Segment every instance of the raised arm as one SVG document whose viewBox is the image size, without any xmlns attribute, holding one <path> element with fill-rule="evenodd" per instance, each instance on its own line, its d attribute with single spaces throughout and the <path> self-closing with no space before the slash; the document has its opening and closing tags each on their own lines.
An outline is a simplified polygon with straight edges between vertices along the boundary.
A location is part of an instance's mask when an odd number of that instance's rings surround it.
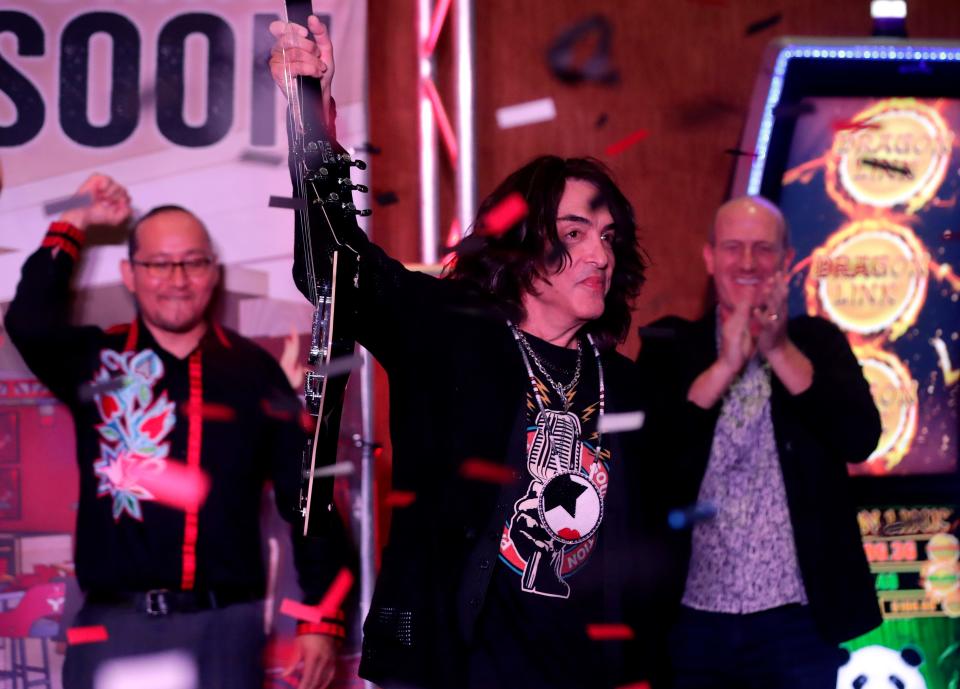
<svg viewBox="0 0 960 689">
<path fill-rule="evenodd" d="M 312 301 L 306 261 L 304 222 L 309 222 L 312 254 L 315 265 L 329 264 L 329 252 L 335 248 L 344 250 L 342 255 L 349 260 L 358 257 L 357 280 L 351 282 L 350 307 L 354 317 L 353 329 L 358 341 L 386 366 L 392 354 L 403 350 L 404 336 L 413 332 L 410 321 L 433 313 L 440 286 L 435 278 L 406 270 L 401 263 L 390 257 L 369 240 L 352 215 L 336 219 L 311 197 L 310 187 L 304 192 L 300 187 L 301 171 L 295 156 L 291 154 L 291 171 L 294 198 L 307 197 L 307 211 L 295 213 L 293 278 L 299 290 Z M 333 47 L 325 27 L 316 17 L 310 16 L 307 27 L 275 21 L 270 29 L 276 40 L 270 59 L 271 74 L 280 89 L 289 99 L 296 91 L 293 86 L 294 78 L 300 76 L 319 78 L 322 91 L 322 116 L 335 153 L 347 153 L 334 139 L 336 107 L 330 95 L 334 70 Z M 287 124 L 292 130 L 299 126 L 298 115 L 292 114 Z M 341 201 L 352 202 L 350 190 L 338 191 Z M 334 234 L 328 230 L 327 219 L 333 222 Z"/>
<path fill-rule="evenodd" d="M 93 174 L 76 190 L 76 196 L 89 195 L 89 204 L 82 208 L 67 211 L 51 224 L 40 248 L 25 261 L 15 296 L 5 317 L 5 326 L 13 343 L 33 373 L 61 399 L 69 402 L 75 393 L 75 380 L 86 373 L 79 364 L 87 347 L 99 338 L 101 331 L 97 328 L 72 326 L 69 322 L 70 283 L 88 227 L 95 225 L 116 225 L 126 220 L 131 212 L 129 196 L 123 187 L 105 175 Z"/>
</svg>

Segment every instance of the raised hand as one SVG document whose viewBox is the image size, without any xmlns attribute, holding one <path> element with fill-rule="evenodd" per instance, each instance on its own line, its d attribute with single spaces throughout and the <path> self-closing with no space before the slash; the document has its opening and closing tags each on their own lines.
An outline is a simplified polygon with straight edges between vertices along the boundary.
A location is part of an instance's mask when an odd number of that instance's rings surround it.
<svg viewBox="0 0 960 689">
<path fill-rule="evenodd" d="M 99 173 L 94 173 L 76 189 L 75 196 L 89 195 L 91 201 L 89 205 L 64 212 L 58 219 L 62 222 L 67 222 L 82 230 L 94 225 L 116 226 L 128 219 L 131 214 L 130 198 L 125 188 L 110 177 Z"/>
<path fill-rule="evenodd" d="M 721 338 L 719 356 L 719 360 L 735 374 L 739 372 L 753 354 L 755 349 L 755 344 L 751 331 L 751 303 L 747 299 L 736 304 L 732 313 L 726 319 L 721 328 Z"/>
<path fill-rule="evenodd" d="M 756 345 L 759 352 L 765 356 L 771 351 L 783 345 L 786 341 L 788 278 L 782 271 L 778 271 L 775 275 L 771 276 L 763 287 L 762 300 L 760 305 L 754 308 L 751 316 L 753 328 L 756 333 Z"/>
<path fill-rule="evenodd" d="M 288 95 L 288 80 L 298 76 L 319 77 L 325 103 L 329 100 L 335 68 L 332 42 L 326 27 L 316 16 L 310 15 L 307 27 L 290 22 L 275 21 L 270 24 L 269 29 L 276 41 L 271 50 L 269 65 L 273 79 L 283 93 Z"/>
</svg>

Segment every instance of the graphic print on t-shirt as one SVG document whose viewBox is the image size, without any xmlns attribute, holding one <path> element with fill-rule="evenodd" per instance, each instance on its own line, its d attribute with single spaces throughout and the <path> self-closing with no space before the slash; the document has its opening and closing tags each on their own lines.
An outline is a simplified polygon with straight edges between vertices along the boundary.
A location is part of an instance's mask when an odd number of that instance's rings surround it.
<svg viewBox="0 0 960 689">
<path fill-rule="evenodd" d="M 112 516 L 117 523 L 125 512 L 135 519 L 142 521 L 141 500 L 154 500 L 153 494 L 142 485 L 142 478 L 149 473 L 161 473 L 165 467 L 170 445 L 165 440 L 175 426 L 175 403 L 168 401 L 166 391 L 154 400 L 154 386 L 164 373 L 163 362 L 153 350 L 120 353 L 104 349 L 100 355 L 102 367 L 93 376 L 93 383 L 102 383 L 122 377 L 124 385 L 120 389 L 99 393 L 94 400 L 103 423 L 96 426 L 100 436 L 100 459 L 94 463 L 94 473 L 99 478 L 98 497 L 112 496 Z"/>
<path fill-rule="evenodd" d="M 584 565 L 596 544 L 597 532 L 603 517 L 603 504 L 609 476 L 606 460 L 610 458 L 606 450 L 598 461 L 594 446 L 583 440 L 583 429 L 589 425 L 595 429 L 597 404 L 588 405 L 578 414 L 549 409 L 542 409 L 530 399 L 533 423 L 527 430 L 527 469 L 531 479 L 523 496 L 515 503 L 513 513 L 501 536 L 500 558 L 519 574 L 521 591 L 548 597 L 569 598 L 571 585 L 565 579 Z M 542 398 L 547 404 L 546 387 L 540 387 Z M 596 433 L 592 432 L 589 439 L 596 442 Z"/>
</svg>

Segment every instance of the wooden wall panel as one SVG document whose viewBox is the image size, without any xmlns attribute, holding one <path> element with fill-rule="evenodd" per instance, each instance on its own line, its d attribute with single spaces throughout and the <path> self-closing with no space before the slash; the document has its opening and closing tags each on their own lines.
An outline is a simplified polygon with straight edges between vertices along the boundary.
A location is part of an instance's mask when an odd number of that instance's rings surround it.
<svg viewBox="0 0 960 689">
<path fill-rule="evenodd" d="M 562 155 L 594 155 L 608 162 L 637 209 L 642 241 L 652 260 L 648 283 L 637 305 L 636 325 L 670 312 L 693 317 L 702 309 L 706 283 L 699 252 L 713 212 L 727 193 L 734 161 L 723 150 L 737 146 L 761 56 L 769 41 L 781 35 L 832 36 L 869 36 L 869 0 L 593 0 L 476 0 L 477 95 L 480 195 L 489 191 L 504 175 L 535 155 L 550 152 Z M 417 237 L 414 3 L 410 0 L 371 0 L 370 21 L 371 117 L 373 137 L 384 153 L 375 159 L 374 187 L 397 189 L 401 202 L 376 212 L 377 239 L 397 256 L 415 258 Z M 550 73 L 545 53 L 559 32 L 596 12 L 607 17 L 614 25 L 613 59 L 621 74 L 619 85 L 563 84 Z M 960 4 L 953 0 L 911 1 L 908 25 L 911 36 L 950 39 L 960 38 Z M 554 98 L 559 116 L 552 122 L 499 131 L 493 114 L 498 107 L 547 96 Z M 648 139 L 612 159 L 602 155 L 607 145 L 642 127 L 650 132 Z M 747 25 L 779 13 L 779 23 L 755 35 L 745 35 Z M 451 63 L 449 36 L 441 41 L 438 60 L 442 71 Z M 450 220 L 453 179 L 447 179 L 443 192 L 445 220 Z M 636 352 L 636 337 L 629 338 L 624 350 Z M 450 96 L 448 79 L 441 79 L 441 90 Z M 606 124 L 597 126 L 600 115 L 606 114 Z"/>
</svg>

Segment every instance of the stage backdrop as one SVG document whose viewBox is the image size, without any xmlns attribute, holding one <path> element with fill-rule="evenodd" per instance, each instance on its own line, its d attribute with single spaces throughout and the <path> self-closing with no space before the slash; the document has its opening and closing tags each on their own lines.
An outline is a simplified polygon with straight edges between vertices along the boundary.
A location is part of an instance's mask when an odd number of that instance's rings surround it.
<svg viewBox="0 0 960 689">
<path fill-rule="evenodd" d="M 50 219 L 43 215 L 43 202 L 71 193 L 93 170 L 110 174 L 128 187 L 139 211 L 164 203 L 176 203 L 191 209 L 208 224 L 224 264 L 256 269 L 268 273 L 267 297 L 300 301 L 289 277 L 292 236 L 292 212 L 267 207 L 270 194 L 289 195 L 283 96 L 271 80 L 266 64 L 272 40 L 266 26 L 284 10 L 277 0 L 173 0 L 165 2 L 16 0 L 0 9 L 0 142 L 3 188 L 0 198 L 0 247 L 9 251 L 0 256 L 0 303 L 11 299 L 23 260 L 37 247 Z M 329 17 L 339 67 L 333 91 L 339 106 L 339 135 L 345 146 L 355 146 L 366 140 L 366 3 L 353 0 L 314 0 L 315 13 Z M 109 244 L 91 249 L 78 284 L 79 288 L 118 282 L 116 265 L 124 247 Z M 264 161 L 263 153 L 272 153 L 279 164 Z"/>
</svg>

